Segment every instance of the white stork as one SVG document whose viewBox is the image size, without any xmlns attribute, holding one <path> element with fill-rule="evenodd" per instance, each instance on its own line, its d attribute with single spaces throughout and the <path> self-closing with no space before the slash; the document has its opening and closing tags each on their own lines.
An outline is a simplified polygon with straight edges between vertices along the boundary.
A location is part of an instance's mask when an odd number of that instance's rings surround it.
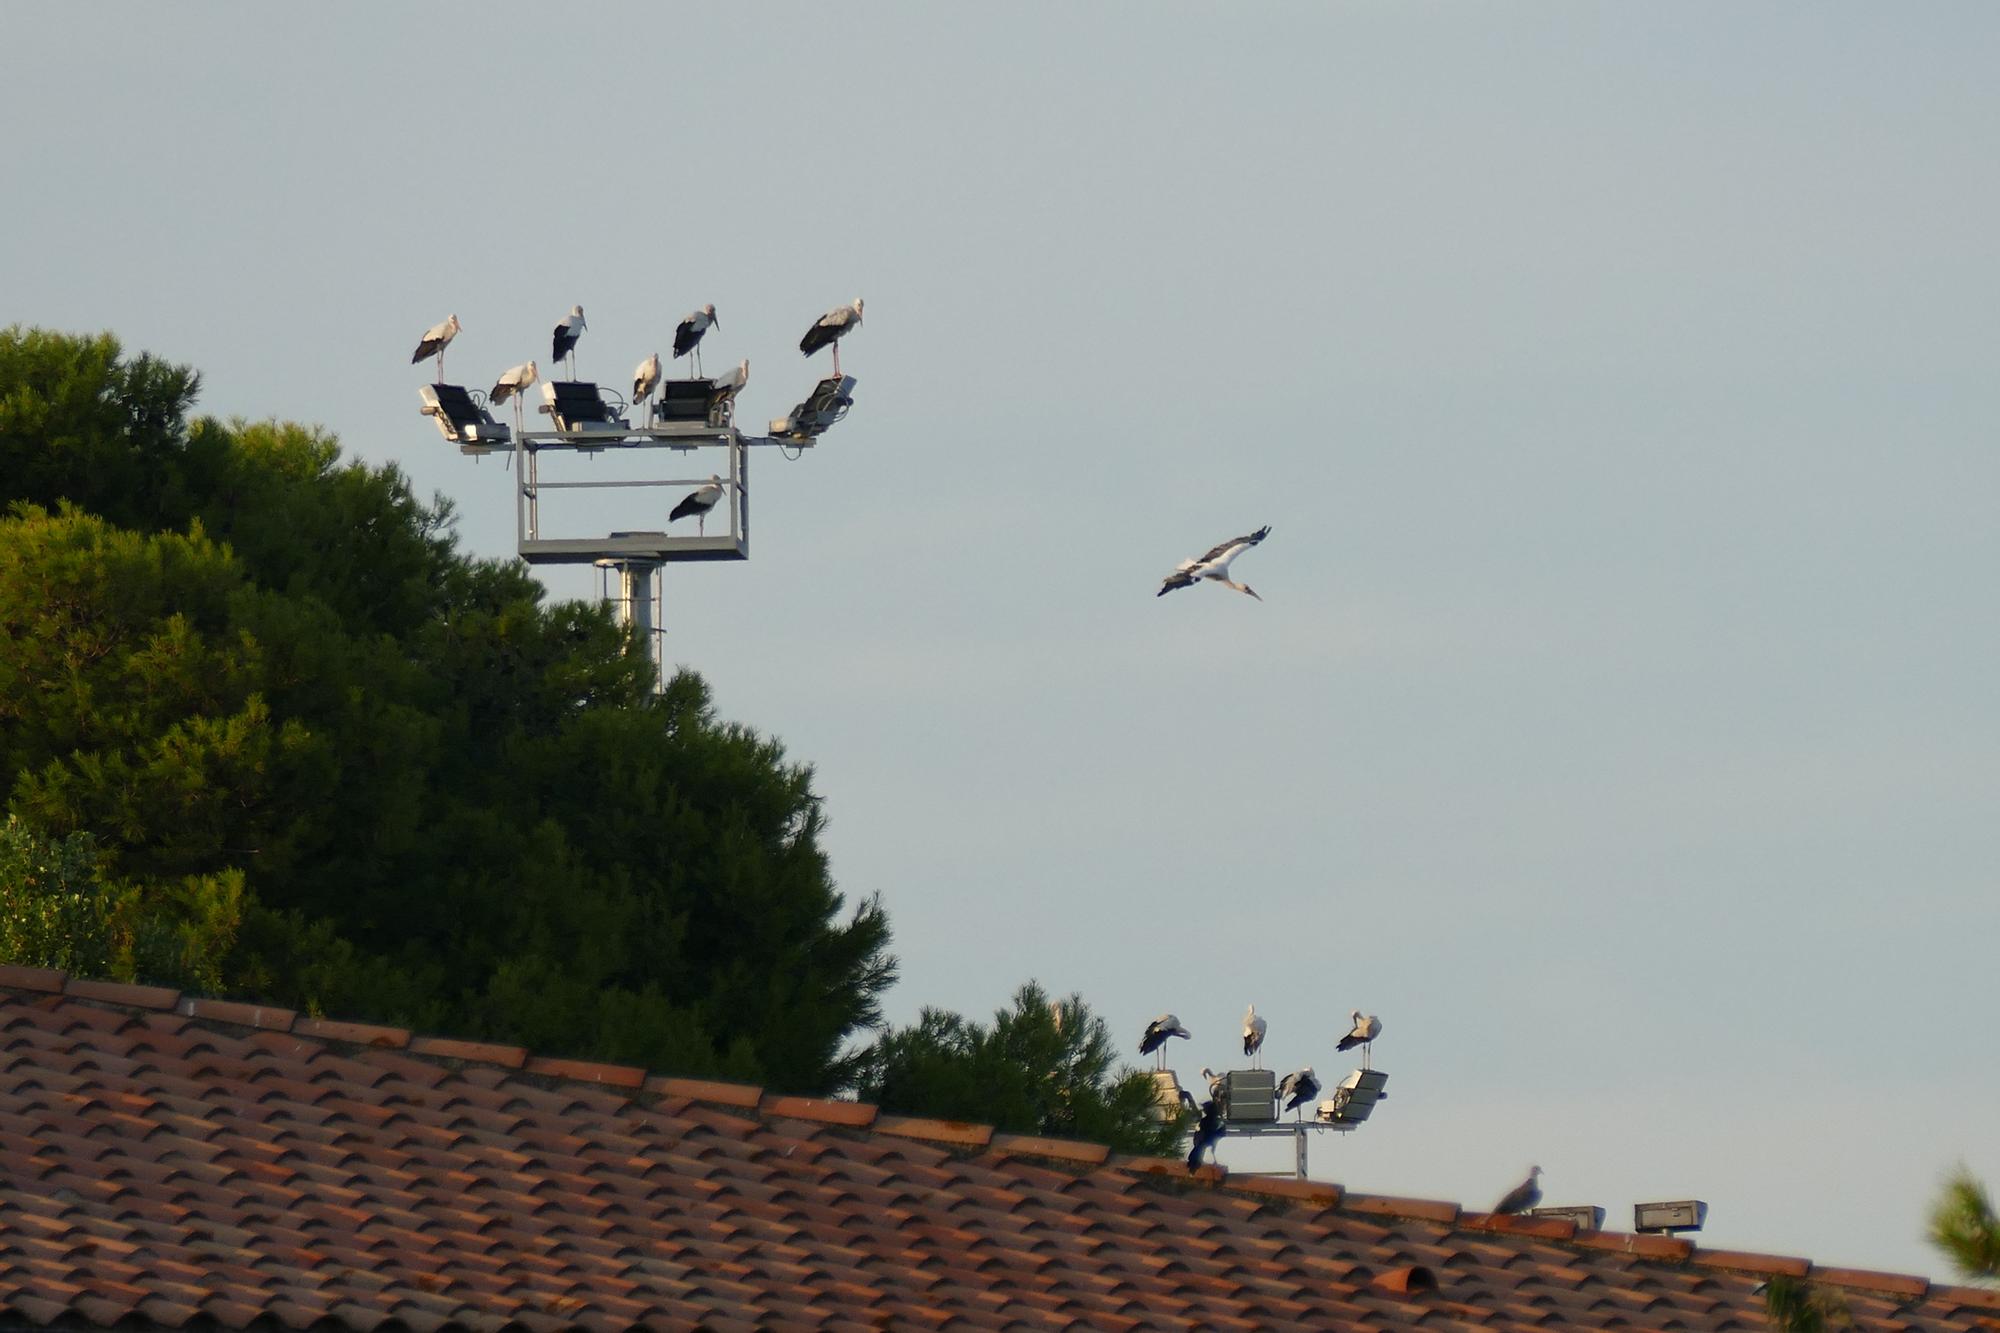
<svg viewBox="0 0 2000 1333">
<path fill-rule="evenodd" d="M 433 326 L 425 332 L 412 357 L 411 364 L 415 364 L 428 357 L 436 355 L 438 382 L 443 383 L 443 355 L 446 347 L 461 330 L 460 321 L 454 312 L 446 321 Z"/>
<path fill-rule="evenodd" d="M 661 361 L 656 351 L 635 369 L 632 401 L 634 406 L 647 401 L 658 387 L 662 372 Z"/>
<path fill-rule="evenodd" d="M 1199 580 L 1211 580 L 1249 595 L 1258 600 L 1263 600 L 1248 585 L 1231 580 L 1228 575 L 1231 562 L 1245 551 L 1261 542 L 1272 531 L 1268 524 L 1253 532 L 1221 543 L 1197 558 L 1182 561 L 1164 581 L 1156 596 L 1163 596 L 1169 591 L 1192 586 Z"/>
<path fill-rule="evenodd" d="M 1160 1051 L 1159 1067 L 1165 1069 L 1164 1044 L 1170 1037 L 1190 1038 L 1190 1032 L 1181 1023 L 1177 1016 L 1171 1013 L 1164 1013 L 1150 1023 L 1142 1035 L 1139 1052 L 1142 1056 Z"/>
<path fill-rule="evenodd" d="M 1312 1067 L 1308 1066 L 1285 1076 L 1278 1085 L 1278 1097 L 1285 1100 L 1283 1111 L 1294 1111 L 1318 1096 L 1321 1086 Z"/>
<path fill-rule="evenodd" d="M 669 523 L 688 516 L 696 516 L 698 521 L 698 532 L 705 536 L 705 516 L 720 502 L 723 492 L 722 478 L 717 474 L 712 474 L 708 484 L 701 487 L 678 502 L 669 515 Z"/>
<path fill-rule="evenodd" d="M 823 347 L 833 345 L 834 372 L 836 376 L 841 375 L 838 351 L 838 340 L 862 324 L 863 300 L 857 297 L 850 305 L 835 308 L 824 315 L 808 329 L 800 344 L 800 351 L 808 357 Z"/>
<path fill-rule="evenodd" d="M 505 371 L 496 382 L 489 394 L 490 402 L 495 405 L 503 403 L 509 398 L 521 393 L 538 379 L 537 363 L 531 360 Z"/>
<path fill-rule="evenodd" d="M 1243 1052 L 1246 1057 L 1258 1057 L 1265 1039 L 1267 1023 L 1264 1017 L 1255 1014 L 1254 1004 L 1247 1008 L 1243 1026 Z M 1261 1068 L 1261 1062 L 1253 1059 L 1253 1068 Z"/>
<path fill-rule="evenodd" d="M 1531 1167 L 1527 1178 L 1502 1198 L 1492 1209 L 1494 1215 L 1518 1214 L 1534 1207 L 1541 1201 L 1542 1193 L 1536 1180 L 1543 1170 L 1537 1165 Z"/>
<path fill-rule="evenodd" d="M 712 381 L 710 401 L 711 414 L 732 402 L 747 384 L 750 362 L 745 357 L 735 369 L 724 373 Z M 725 416 L 724 421 L 730 420 Z"/>
<path fill-rule="evenodd" d="M 1363 1047 L 1364 1068 L 1368 1067 L 1370 1057 L 1372 1053 L 1372 1041 L 1381 1033 L 1382 1025 L 1378 1017 L 1373 1015 L 1364 1015 L 1357 1009 L 1351 1012 L 1351 1030 L 1338 1042 L 1337 1049 L 1344 1052 L 1358 1045 Z"/>
<path fill-rule="evenodd" d="M 709 303 L 686 316 L 676 328 L 672 356 L 677 359 L 694 352 L 697 377 L 701 373 L 698 346 L 710 326 L 720 327 L 714 305 Z"/>
<path fill-rule="evenodd" d="M 578 304 L 572 307 L 569 313 L 554 328 L 552 339 L 552 361 L 559 363 L 570 357 L 586 326 L 582 307 Z M 574 374 L 573 361 L 569 373 Z"/>
<path fill-rule="evenodd" d="M 1204 1065 L 1200 1073 L 1207 1086 L 1210 1098 L 1219 1101 L 1223 1100 L 1226 1089 L 1226 1076 L 1216 1073 Z"/>
</svg>

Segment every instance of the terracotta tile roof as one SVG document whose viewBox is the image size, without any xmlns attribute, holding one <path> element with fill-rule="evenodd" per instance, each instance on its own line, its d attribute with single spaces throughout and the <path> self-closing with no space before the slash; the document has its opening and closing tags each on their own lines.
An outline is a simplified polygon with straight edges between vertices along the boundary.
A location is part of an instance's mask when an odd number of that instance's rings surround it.
<svg viewBox="0 0 2000 1333">
<path fill-rule="evenodd" d="M 1766 1329 L 1759 1284 L 1774 1274 L 1805 1275 L 1837 1292 L 1860 1328 L 2000 1330 L 2000 1294 L 1792 1259 L 1699 1249 L 1679 1239 L 1576 1231 L 1568 1220 L 1487 1217 L 1445 1202 L 1347 1194 L 1334 1184 L 1186 1173 L 1183 1164 L 825 1101 L 529 1054 L 523 1051 L 21 968 L 0 967 L 0 1325 L 142 1328 L 502 1329 L 609 1328 L 1268 1328 L 1283 1322 L 1336 1328 Z"/>
</svg>

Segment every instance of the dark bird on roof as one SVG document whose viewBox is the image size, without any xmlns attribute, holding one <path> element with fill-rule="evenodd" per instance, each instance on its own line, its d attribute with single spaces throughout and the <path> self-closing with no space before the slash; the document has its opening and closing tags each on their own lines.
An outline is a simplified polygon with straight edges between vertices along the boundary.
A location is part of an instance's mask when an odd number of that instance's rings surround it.
<svg viewBox="0 0 2000 1333">
<path fill-rule="evenodd" d="M 552 361 L 560 363 L 570 356 L 586 327 L 582 306 L 574 305 L 568 314 L 555 326 L 552 337 Z"/>
<path fill-rule="evenodd" d="M 1211 580 L 1262 600 L 1248 585 L 1229 579 L 1230 563 L 1245 551 L 1262 542 L 1272 529 L 1267 525 L 1253 532 L 1219 544 L 1197 558 L 1182 561 L 1164 581 L 1156 596 L 1163 596 L 1169 591 L 1192 586 L 1199 580 Z"/>
<path fill-rule="evenodd" d="M 437 359 L 437 371 L 439 383 L 443 378 L 443 356 L 445 348 L 462 329 L 459 320 L 454 312 L 446 321 L 433 326 L 424 333 L 411 359 L 411 363 L 415 364 L 428 357 L 435 355 Z"/>
<path fill-rule="evenodd" d="M 1543 1196 L 1536 1180 L 1543 1171 L 1536 1165 L 1531 1167 L 1527 1178 L 1507 1194 L 1493 1207 L 1492 1212 L 1497 1215 L 1519 1214 L 1536 1206 Z"/>
<path fill-rule="evenodd" d="M 1197 1171 L 1204 1153 L 1212 1155 L 1214 1147 L 1223 1135 L 1224 1127 L 1223 1115 L 1216 1101 L 1212 1098 L 1202 1103 L 1199 1119 L 1192 1133 L 1192 1145 L 1187 1160 L 1190 1173 Z"/>
<path fill-rule="evenodd" d="M 678 502 L 669 515 L 669 523 L 690 516 L 698 518 L 698 530 L 705 535 L 705 517 L 721 500 L 723 492 L 722 478 L 712 473 L 709 483 L 701 487 Z"/>
<path fill-rule="evenodd" d="M 699 363 L 698 345 L 711 326 L 719 327 L 714 305 L 709 303 L 686 316 L 677 326 L 673 346 L 673 357 L 677 359 L 694 352 Z"/>
<path fill-rule="evenodd" d="M 1308 1067 L 1287 1075 L 1279 1083 L 1278 1096 L 1285 1101 L 1283 1111 L 1294 1111 L 1318 1096 L 1321 1086 L 1312 1067 Z"/>
<path fill-rule="evenodd" d="M 800 343 L 800 351 L 808 357 L 821 348 L 831 345 L 834 349 L 834 372 L 837 377 L 840 373 L 838 340 L 862 324 L 863 300 L 859 297 L 849 305 L 838 307 L 824 315 L 809 328 Z"/>
</svg>

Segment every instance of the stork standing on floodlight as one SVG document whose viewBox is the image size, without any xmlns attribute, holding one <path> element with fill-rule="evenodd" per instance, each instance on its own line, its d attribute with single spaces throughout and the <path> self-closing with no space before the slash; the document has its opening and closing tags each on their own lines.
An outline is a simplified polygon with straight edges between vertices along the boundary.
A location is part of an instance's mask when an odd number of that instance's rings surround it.
<svg viewBox="0 0 2000 1333">
<path fill-rule="evenodd" d="M 862 323 L 863 299 L 857 298 L 850 305 L 838 307 L 824 315 L 808 329 L 800 344 L 800 351 L 809 357 L 822 347 L 831 345 L 833 349 L 834 375 L 841 376 L 838 341 Z"/>
<path fill-rule="evenodd" d="M 505 371 L 498 379 L 489 394 L 490 403 L 497 406 L 513 397 L 516 436 L 522 432 L 522 402 L 520 396 L 527 387 L 536 382 L 538 375 L 537 363 L 531 360 Z"/>
<path fill-rule="evenodd" d="M 1243 1028 L 1243 1051 L 1245 1056 L 1253 1059 L 1252 1069 L 1261 1069 L 1261 1049 L 1264 1042 L 1267 1029 L 1267 1022 L 1263 1017 L 1255 1014 L 1254 1004 L 1247 1008 Z"/>
<path fill-rule="evenodd" d="M 1248 585 L 1229 579 L 1230 563 L 1245 551 L 1260 543 L 1272 529 L 1267 525 L 1251 533 L 1219 544 L 1198 558 L 1182 561 L 1164 581 L 1156 596 L 1163 596 L 1169 591 L 1192 586 L 1199 580 L 1211 580 L 1262 600 Z"/>
<path fill-rule="evenodd" d="M 709 483 L 694 491 L 677 503 L 669 516 L 669 523 L 688 516 L 696 516 L 698 521 L 698 532 L 705 536 L 705 517 L 719 502 L 723 493 L 722 477 L 712 473 Z"/>
<path fill-rule="evenodd" d="M 461 330 L 460 321 L 454 312 L 446 321 L 433 326 L 425 332 L 412 357 L 411 363 L 415 364 L 428 357 L 435 355 L 437 359 L 437 383 L 443 383 L 443 356 L 446 347 Z"/>
<path fill-rule="evenodd" d="M 635 407 L 641 403 L 647 403 L 648 420 L 651 421 L 652 407 L 649 400 L 660 383 L 662 369 L 659 355 L 655 352 L 635 369 L 632 401 Z"/>
<path fill-rule="evenodd" d="M 1351 1012 L 1351 1030 L 1338 1042 L 1337 1049 L 1344 1052 L 1358 1045 L 1363 1048 L 1363 1069 L 1371 1066 L 1372 1042 L 1381 1032 L 1382 1024 L 1378 1017 L 1373 1015 L 1364 1015 L 1357 1009 Z"/>
<path fill-rule="evenodd" d="M 692 353 L 696 377 L 702 375 L 699 347 L 702 338 L 711 326 L 719 327 L 714 305 L 709 303 L 685 317 L 676 328 L 673 350 L 675 360 Z"/>
<path fill-rule="evenodd" d="M 1164 1071 L 1166 1058 L 1163 1047 L 1170 1037 L 1190 1038 L 1190 1033 L 1173 1013 L 1164 1013 L 1150 1023 L 1142 1035 L 1139 1052 L 1142 1056 L 1159 1052 L 1158 1067 Z"/>
<path fill-rule="evenodd" d="M 1312 1067 L 1308 1066 L 1285 1076 L 1278 1085 L 1277 1094 L 1280 1099 L 1285 1099 L 1284 1111 L 1297 1111 L 1306 1103 L 1317 1097 L 1322 1087 Z"/>
<path fill-rule="evenodd" d="M 1537 1165 L 1531 1166 L 1528 1178 L 1504 1196 L 1492 1209 L 1494 1215 L 1518 1214 L 1534 1207 L 1541 1201 L 1542 1193 L 1536 1180 L 1543 1170 Z"/>
<path fill-rule="evenodd" d="M 555 326 L 552 337 L 552 362 L 560 363 L 571 357 L 575 347 L 586 327 L 583 310 L 580 304 L 572 307 L 569 313 Z M 574 368 L 572 360 L 568 370 L 573 378 Z"/>
</svg>

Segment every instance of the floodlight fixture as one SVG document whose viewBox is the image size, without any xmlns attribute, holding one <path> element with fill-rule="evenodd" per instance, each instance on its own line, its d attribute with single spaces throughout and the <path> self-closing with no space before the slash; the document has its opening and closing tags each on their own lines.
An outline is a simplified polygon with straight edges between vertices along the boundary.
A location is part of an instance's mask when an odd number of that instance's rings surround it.
<svg viewBox="0 0 2000 1333">
<path fill-rule="evenodd" d="M 1334 1090 L 1331 1096 L 1318 1103 L 1314 1117 L 1321 1123 L 1344 1126 L 1358 1125 L 1368 1119 L 1377 1102 L 1386 1098 L 1387 1073 L 1374 1069 L 1352 1071 Z"/>
<path fill-rule="evenodd" d="M 853 402 L 854 377 L 835 374 L 819 381 L 806 399 L 796 406 L 787 417 L 771 420 L 770 431 L 773 436 L 792 442 L 805 442 L 814 440 L 846 415 Z"/>
<path fill-rule="evenodd" d="M 421 414 L 433 417 L 446 440 L 475 451 L 506 446 L 511 438 L 508 427 L 496 421 L 482 401 L 464 386 L 437 383 L 420 386 Z"/>
<path fill-rule="evenodd" d="M 1528 1216 L 1553 1218 L 1572 1221 L 1578 1230 L 1601 1230 L 1606 1213 L 1602 1207 L 1586 1205 L 1574 1206 L 1551 1206 L 1539 1207 L 1528 1210 Z"/>
<path fill-rule="evenodd" d="M 1704 1225 L 1708 1206 L 1704 1200 L 1676 1200 L 1634 1204 L 1634 1231 L 1640 1233 L 1661 1234 L 1701 1230 Z"/>
<path fill-rule="evenodd" d="M 1155 1091 L 1156 1113 L 1161 1120 L 1167 1120 L 1193 1101 L 1191 1094 L 1186 1093 L 1173 1070 L 1159 1069 L 1150 1072 Z"/>
<path fill-rule="evenodd" d="M 1276 1075 L 1270 1070 L 1232 1070 L 1222 1077 L 1225 1118 L 1232 1125 L 1271 1124 L 1277 1120 L 1276 1103 Z"/>
<path fill-rule="evenodd" d="M 545 381 L 540 382 L 545 401 L 540 411 L 551 417 L 558 431 L 571 435 L 622 437 L 630 431 L 629 421 L 615 409 L 611 400 L 594 383 L 578 381 Z"/>
</svg>

